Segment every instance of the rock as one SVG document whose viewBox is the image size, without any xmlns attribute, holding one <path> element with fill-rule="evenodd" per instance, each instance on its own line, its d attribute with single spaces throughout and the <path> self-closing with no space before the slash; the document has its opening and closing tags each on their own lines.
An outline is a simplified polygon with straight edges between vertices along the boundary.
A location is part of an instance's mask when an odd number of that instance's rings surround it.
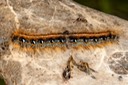
<svg viewBox="0 0 128 85">
<path fill-rule="evenodd" d="M 103 13 L 87 7 L 86 6 L 82 6 L 72 1 L 68 0 L 1 0 L 0 3 L 0 62 L 0 74 L 4 79 L 7 85 L 66 85 L 82 85 L 86 84 L 91 85 L 128 85 L 128 58 L 127 60 L 128 54 L 128 31 L 127 29 L 128 25 L 127 21 L 111 15 Z M 46 47 L 42 47 L 38 47 L 37 41 L 40 33 L 41 34 L 50 36 L 55 34 L 60 35 L 58 34 L 65 35 L 69 35 L 73 33 L 93 33 L 97 32 L 107 31 L 112 30 L 116 31 L 120 33 L 119 37 L 118 44 L 107 45 L 103 46 L 99 45 L 96 45 L 96 43 L 90 45 L 94 45 L 95 49 L 90 49 L 89 45 L 86 49 L 83 46 L 78 48 L 71 47 L 72 45 L 65 43 L 66 47 L 60 46 L 62 44 L 53 44 L 54 47 L 47 47 L 51 45 L 48 42 L 53 43 L 61 41 L 61 43 L 65 42 L 64 39 L 58 39 L 53 41 L 49 40 L 46 44 Z M 21 30 L 27 33 L 23 35 L 28 39 L 31 39 L 32 36 L 37 40 L 33 40 L 33 45 L 23 38 L 19 41 L 15 41 L 15 43 L 19 43 L 21 47 L 19 47 L 16 45 L 12 45 L 11 38 L 12 40 L 12 34 L 17 30 Z M 73 43 L 78 43 L 82 39 L 78 40 L 74 39 Z M 18 34 L 20 38 L 24 36 Z M 40 43 L 44 43 L 41 38 Z M 26 45 L 26 48 L 21 48 Z M 103 48 L 98 48 L 101 46 Z M 30 36 L 26 36 L 30 34 Z"/>
</svg>

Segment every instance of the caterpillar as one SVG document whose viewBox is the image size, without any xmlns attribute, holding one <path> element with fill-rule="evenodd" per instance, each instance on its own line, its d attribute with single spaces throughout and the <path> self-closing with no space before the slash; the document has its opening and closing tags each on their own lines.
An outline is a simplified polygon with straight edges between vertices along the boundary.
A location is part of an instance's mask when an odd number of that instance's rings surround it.
<svg viewBox="0 0 128 85">
<path fill-rule="evenodd" d="M 13 33 L 12 32 L 11 39 L 10 41 L 13 46 L 13 47 L 17 48 L 34 49 L 41 48 L 39 49 L 44 48 L 50 48 L 59 47 L 59 48 L 68 46 L 71 47 L 77 47 L 81 46 L 86 48 L 93 47 L 95 48 L 100 47 L 106 46 L 106 45 L 114 43 L 118 41 L 119 37 L 119 33 L 115 31 L 109 31 L 111 30 L 99 32 L 88 32 L 74 33 L 70 33 L 67 31 L 66 31 L 62 33 L 57 33 L 45 34 L 29 33 L 22 31 L 21 31 L 18 30 Z"/>
<path fill-rule="evenodd" d="M 56 50 L 53 48 L 67 48 L 71 47 L 73 48 L 82 47 L 88 50 L 88 48 L 92 47 L 94 48 L 103 47 L 109 45 L 109 44 L 118 43 L 120 33 L 118 31 L 114 31 L 110 30 L 99 32 L 88 32 L 70 33 L 69 31 L 65 31 L 61 33 L 57 33 L 43 34 L 32 33 L 26 32 L 19 30 L 15 31 L 14 31 L 11 36 L 10 41 L 12 47 L 17 49 L 18 48 L 22 49 L 26 51 L 27 51 L 31 50 L 35 52 L 35 50 L 41 49 L 43 50 L 47 48 L 54 50 Z M 94 79 L 96 79 L 95 76 L 93 76 L 92 72 L 97 72 L 89 66 L 88 62 L 80 61 L 79 63 L 75 61 L 75 60 L 71 55 L 70 58 L 69 58 L 66 66 L 62 73 L 62 76 L 64 80 L 70 80 L 68 79 L 72 78 L 72 71 L 74 66 L 81 71 L 86 73 L 90 75 Z M 46 51 L 47 52 L 50 50 Z"/>
</svg>

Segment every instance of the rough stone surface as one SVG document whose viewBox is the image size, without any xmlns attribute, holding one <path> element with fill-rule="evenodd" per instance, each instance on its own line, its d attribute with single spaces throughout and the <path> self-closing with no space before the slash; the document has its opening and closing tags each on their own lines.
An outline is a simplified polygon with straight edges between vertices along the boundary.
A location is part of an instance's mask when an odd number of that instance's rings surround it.
<svg viewBox="0 0 128 85">
<path fill-rule="evenodd" d="M 128 28 L 128 22 L 120 18 L 103 13 L 78 4 L 72 1 L 68 0 L 0 0 L 0 74 L 4 79 L 7 85 L 86 85 L 84 84 L 91 85 L 128 85 L 128 31 L 127 26 Z M 70 32 L 97 32 L 110 29 L 119 30 L 123 31 L 123 33 L 120 37 L 118 45 L 107 46 L 103 48 L 99 48 L 90 50 L 78 49 L 68 49 L 65 51 L 57 51 L 53 49 L 45 50 L 41 51 L 40 55 L 33 54 L 29 55 L 25 52 L 18 50 L 13 50 L 9 48 L 10 44 L 9 42 L 11 34 L 15 29 L 22 29 L 26 31 L 45 34 L 49 33 L 63 33 L 66 29 Z M 65 67 L 68 60 L 71 55 L 78 63 L 80 60 L 88 62 L 90 67 L 96 70 L 96 73 L 92 73 L 96 79 L 93 78 L 85 73 L 78 70 L 75 67 L 72 74 L 72 78 L 66 81 L 62 77 L 62 73 Z"/>
</svg>

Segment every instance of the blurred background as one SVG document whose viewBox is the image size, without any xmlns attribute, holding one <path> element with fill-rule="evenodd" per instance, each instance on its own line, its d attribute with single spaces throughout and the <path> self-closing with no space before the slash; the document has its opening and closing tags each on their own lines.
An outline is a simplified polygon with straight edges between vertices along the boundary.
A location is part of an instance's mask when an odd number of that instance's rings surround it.
<svg viewBox="0 0 128 85">
<path fill-rule="evenodd" d="M 117 16 L 124 19 L 128 20 L 128 0 L 72 0 L 75 1 L 81 4 L 95 9 L 103 12 Z M 2 80 L 4 79 L 0 79 L 0 85 L 5 85 L 4 81 Z"/>
<path fill-rule="evenodd" d="M 128 20 L 128 0 L 72 0 L 86 6 L 96 9 L 103 12 L 117 16 L 124 19 Z"/>
</svg>

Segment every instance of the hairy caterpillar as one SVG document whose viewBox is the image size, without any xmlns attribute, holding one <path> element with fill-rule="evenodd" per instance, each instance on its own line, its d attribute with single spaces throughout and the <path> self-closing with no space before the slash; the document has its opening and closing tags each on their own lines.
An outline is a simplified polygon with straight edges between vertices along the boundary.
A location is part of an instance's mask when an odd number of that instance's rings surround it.
<svg viewBox="0 0 128 85">
<path fill-rule="evenodd" d="M 16 31 L 12 34 L 11 39 L 11 43 L 13 46 L 13 47 L 17 48 L 17 47 L 25 49 L 37 49 L 46 48 L 63 47 L 67 47 L 65 46 L 73 47 L 77 47 L 81 46 L 87 48 L 92 47 L 96 48 L 97 47 L 102 47 L 108 44 L 114 43 L 118 41 L 119 37 L 119 34 L 117 32 L 113 31 L 94 32 L 88 32 L 74 33 L 70 33 L 67 31 L 66 31 L 62 33 L 43 34 L 39 34 L 29 33 L 21 31 Z"/>
<path fill-rule="evenodd" d="M 71 47 L 74 48 L 78 47 L 82 47 L 88 50 L 88 48 L 92 47 L 95 48 L 102 47 L 106 46 L 110 44 L 117 43 L 119 38 L 119 32 L 115 31 L 107 30 L 109 31 L 95 32 L 88 32 L 74 33 L 70 33 L 67 31 L 66 31 L 62 33 L 57 33 L 45 34 L 29 33 L 22 31 L 16 30 L 18 31 L 16 31 L 12 33 L 10 42 L 13 48 L 18 48 L 22 49 L 26 51 L 33 50 L 35 51 L 36 49 L 43 50 L 46 48 L 50 48 L 48 49 L 54 48 L 67 48 Z M 81 61 L 78 63 L 76 62 L 72 56 L 68 59 L 68 60 L 67 64 L 62 74 L 62 76 L 64 79 L 65 80 L 70 80 L 68 79 L 72 78 L 72 72 L 73 66 L 77 67 L 79 70 L 88 74 L 94 79 L 96 79 L 95 76 L 92 75 L 92 72 L 97 72 L 91 68 L 88 63 L 88 62 Z M 55 49 L 51 49 L 53 50 Z"/>
</svg>

